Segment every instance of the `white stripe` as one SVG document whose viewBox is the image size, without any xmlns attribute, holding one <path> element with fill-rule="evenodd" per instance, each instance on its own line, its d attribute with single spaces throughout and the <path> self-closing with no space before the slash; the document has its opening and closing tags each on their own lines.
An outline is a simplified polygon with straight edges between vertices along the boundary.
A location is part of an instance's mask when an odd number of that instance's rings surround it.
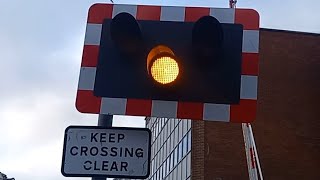
<svg viewBox="0 0 320 180">
<path fill-rule="evenodd" d="M 241 78 L 240 98 L 241 99 L 249 99 L 256 100 L 257 98 L 258 79 L 258 77 L 256 76 L 242 75 Z"/>
<path fill-rule="evenodd" d="M 78 90 L 93 90 L 94 88 L 95 79 L 96 73 L 96 68 L 94 67 L 81 67 L 80 72 L 78 87 Z"/>
<path fill-rule="evenodd" d="M 244 140 L 245 150 L 246 155 L 247 165 L 249 176 L 249 180 L 251 180 L 252 177 L 250 165 L 251 165 L 250 158 L 249 148 L 250 144 L 249 143 L 248 128 L 246 125 L 246 123 L 242 123 L 242 128 Z"/>
<path fill-rule="evenodd" d="M 210 8 L 210 16 L 212 16 L 216 18 L 220 23 L 229 23 L 233 24 L 235 20 L 235 9 L 233 8 Z"/>
<path fill-rule="evenodd" d="M 137 6 L 135 5 L 116 5 L 116 3 L 113 7 L 112 18 L 116 16 L 118 14 L 124 12 L 131 14 L 132 16 L 136 18 L 137 10 Z"/>
<path fill-rule="evenodd" d="M 175 101 L 166 101 L 156 100 L 152 100 L 152 107 L 151 116 L 155 117 L 159 117 L 176 118 L 177 116 L 177 107 L 178 103 Z"/>
<path fill-rule="evenodd" d="M 259 30 L 244 30 L 243 33 L 243 44 L 242 51 L 248 53 L 258 53 L 259 51 Z"/>
<path fill-rule="evenodd" d="M 102 98 L 101 105 L 100 114 L 120 115 L 125 115 L 126 109 L 127 99 L 121 98 Z"/>
<path fill-rule="evenodd" d="M 86 29 L 85 40 L 84 44 L 87 45 L 100 45 L 100 41 L 102 28 L 102 24 L 96 24 L 88 23 Z"/>
<path fill-rule="evenodd" d="M 217 121 L 228 122 L 230 121 L 230 105 L 224 104 L 216 104 L 204 103 L 204 109 L 203 116 L 203 120 L 213 121 Z"/>
<path fill-rule="evenodd" d="M 184 22 L 185 18 L 185 7 L 176 7 L 164 6 L 160 8 L 162 9 L 161 10 L 160 21 L 173 21 Z"/>
</svg>

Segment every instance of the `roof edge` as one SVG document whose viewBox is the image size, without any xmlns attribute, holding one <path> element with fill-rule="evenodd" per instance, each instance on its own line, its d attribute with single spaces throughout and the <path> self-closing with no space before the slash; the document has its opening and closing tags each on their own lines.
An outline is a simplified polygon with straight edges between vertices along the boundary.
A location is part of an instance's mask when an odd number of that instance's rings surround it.
<svg viewBox="0 0 320 180">
<path fill-rule="evenodd" d="M 260 31 L 264 31 L 279 32 L 283 32 L 297 34 L 301 34 L 315 36 L 320 36 L 320 33 L 318 33 L 304 32 L 298 31 L 286 30 L 274 29 L 264 28 L 260 28 Z"/>
</svg>

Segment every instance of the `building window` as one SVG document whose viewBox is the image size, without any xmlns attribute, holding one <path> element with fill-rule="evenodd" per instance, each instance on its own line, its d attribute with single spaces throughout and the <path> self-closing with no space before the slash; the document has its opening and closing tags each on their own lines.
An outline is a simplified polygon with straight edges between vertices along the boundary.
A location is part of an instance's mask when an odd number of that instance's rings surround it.
<svg viewBox="0 0 320 180">
<path fill-rule="evenodd" d="M 162 160 L 161 160 L 163 163 L 166 157 L 165 156 L 165 149 L 163 144 L 162 148 L 161 152 L 162 150 Z"/>
<path fill-rule="evenodd" d="M 171 152 L 170 141 L 171 143 L 171 138 L 170 135 L 167 141 L 167 151 L 168 157 L 170 152 Z"/>
<path fill-rule="evenodd" d="M 152 162 L 152 174 L 154 174 L 156 170 L 155 167 L 155 159 L 153 159 Z"/>
<path fill-rule="evenodd" d="M 168 136 L 168 132 L 167 129 L 168 125 L 165 125 L 164 130 L 164 140 L 167 140 Z"/>
<path fill-rule="evenodd" d="M 157 169 L 159 169 L 161 164 L 161 160 L 160 162 L 161 159 L 159 151 L 158 153 L 157 160 L 158 162 Z"/>
<path fill-rule="evenodd" d="M 176 127 L 178 125 L 179 119 L 174 119 L 174 126 Z"/>
<path fill-rule="evenodd" d="M 158 132 L 158 128 L 157 124 L 158 124 L 156 120 L 155 125 L 155 140 L 157 137 Z"/>
<path fill-rule="evenodd" d="M 168 175 L 170 171 L 170 166 L 169 168 L 170 164 L 170 156 L 169 156 L 166 161 L 166 165 L 167 163 L 166 167 L 167 171 L 166 169 L 166 175 Z"/>
<path fill-rule="evenodd" d="M 190 152 L 186 158 L 187 162 L 185 163 L 187 164 L 186 167 L 187 171 L 186 169 L 187 175 L 187 177 L 190 177 L 191 175 L 191 154 Z"/>
<path fill-rule="evenodd" d="M 187 135 L 185 136 L 184 137 L 182 141 L 182 146 L 183 144 L 182 151 L 183 149 L 182 153 L 184 157 L 188 151 L 188 136 Z"/>
<path fill-rule="evenodd" d="M 192 143 L 191 138 L 192 138 L 191 135 L 191 131 L 189 131 L 188 134 L 188 153 L 191 149 L 191 141 Z"/>
<path fill-rule="evenodd" d="M 175 132 L 173 130 L 173 133 L 171 135 L 171 152 L 174 150 L 175 144 L 174 145 L 175 139 L 174 141 L 175 135 L 174 137 Z"/>
<path fill-rule="evenodd" d="M 183 149 L 182 142 L 181 140 L 178 146 L 178 162 L 180 162 L 180 160 L 181 160 L 183 156 L 182 151 L 183 153 L 182 147 Z"/>
<path fill-rule="evenodd" d="M 173 132 L 175 127 L 175 120 L 174 119 L 170 119 L 171 123 L 171 132 Z"/>
<path fill-rule="evenodd" d="M 181 174 L 181 168 L 182 164 L 180 163 L 177 168 L 177 175 L 179 179 L 182 179 Z"/>
<path fill-rule="evenodd" d="M 174 165 L 174 152 L 172 152 L 170 156 L 170 160 L 171 158 L 170 163 L 170 171 L 173 169 Z"/>
<path fill-rule="evenodd" d="M 165 144 L 164 143 L 166 139 L 165 140 L 165 135 L 164 131 L 165 133 L 164 128 L 161 133 L 161 138 L 162 136 L 161 140 L 162 138 L 161 144 Z"/>
<path fill-rule="evenodd" d="M 178 135 L 179 140 L 181 140 L 183 136 L 183 125 L 181 125 L 185 122 L 183 121 L 179 121 L 178 128 L 179 126 L 179 137 Z"/>
<path fill-rule="evenodd" d="M 176 147 L 174 151 L 174 166 L 172 167 L 176 167 L 175 166 L 178 162 L 178 148 Z"/>
<path fill-rule="evenodd" d="M 178 169 L 176 165 L 176 168 L 174 170 L 173 179 L 180 179 L 182 177 L 177 177 L 177 170 L 178 172 L 177 168 Z"/>
<path fill-rule="evenodd" d="M 150 128 L 152 132 L 152 140 L 151 155 L 152 159 L 151 164 L 151 176 L 147 179 L 156 180 L 174 180 L 178 179 L 185 180 L 191 177 L 191 153 L 189 153 L 191 149 L 191 121 L 189 120 L 172 119 L 164 118 L 150 118 L 150 120 L 146 122 L 146 127 Z"/>
<path fill-rule="evenodd" d="M 162 166 L 158 169 L 160 169 L 160 179 L 162 180 L 163 178 L 163 166 Z"/>
<path fill-rule="evenodd" d="M 192 124 L 191 120 L 188 120 L 188 130 L 191 129 L 191 122 Z"/>
<path fill-rule="evenodd" d="M 178 135 L 178 131 L 174 131 L 174 145 L 178 145 L 179 139 Z"/>
<path fill-rule="evenodd" d="M 167 157 L 167 145 L 166 141 L 163 145 L 163 154 L 164 152 L 163 156 L 165 156 L 162 158 L 166 159 Z"/>
<path fill-rule="evenodd" d="M 162 138 L 162 134 L 161 136 L 162 132 L 160 132 L 159 139 L 159 148 L 161 148 L 163 139 Z"/>
<path fill-rule="evenodd" d="M 164 178 L 167 174 L 167 166 L 166 159 L 163 164 L 163 170 Z"/>
<path fill-rule="evenodd" d="M 183 124 L 183 136 L 185 136 L 188 131 L 188 122 L 191 120 L 185 120 Z"/>
<path fill-rule="evenodd" d="M 184 158 L 182 161 L 181 166 L 182 167 L 181 172 L 181 179 L 184 179 L 185 180 L 187 176 L 187 171 L 186 173 L 187 167 L 187 163 L 186 165 L 187 160 L 186 159 L 188 158 Z"/>
</svg>

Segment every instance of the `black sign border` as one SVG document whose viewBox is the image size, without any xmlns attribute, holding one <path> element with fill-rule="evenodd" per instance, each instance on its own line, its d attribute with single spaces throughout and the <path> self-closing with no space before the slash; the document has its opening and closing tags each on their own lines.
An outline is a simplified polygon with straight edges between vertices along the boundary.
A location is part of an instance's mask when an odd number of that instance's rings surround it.
<svg viewBox="0 0 320 180">
<path fill-rule="evenodd" d="M 148 178 L 150 174 L 150 170 L 151 152 L 151 130 L 147 128 L 141 128 L 121 127 L 111 127 L 91 126 L 68 126 L 65 130 L 64 136 L 63 153 L 62 159 L 61 172 L 63 176 L 68 177 L 94 177 L 113 178 L 126 178 L 143 179 Z M 69 174 L 64 172 L 66 148 L 67 137 L 67 133 L 69 129 L 100 129 L 127 130 L 147 131 L 149 135 L 149 139 L 148 156 L 148 161 L 147 174 L 144 176 L 136 176 L 116 175 L 111 175 L 91 174 Z"/>
</svg>

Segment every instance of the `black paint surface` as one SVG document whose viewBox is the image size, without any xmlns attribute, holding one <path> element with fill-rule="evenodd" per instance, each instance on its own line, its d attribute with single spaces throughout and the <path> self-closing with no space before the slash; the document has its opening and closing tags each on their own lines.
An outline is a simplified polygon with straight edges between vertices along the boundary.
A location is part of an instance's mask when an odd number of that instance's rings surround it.
<svg viewBox="0 0 320 180">
<path fill-rule="evenodd" d="M 197 58 L 194 56 L 192 46 L 192 33 L 193 23 L 180 22 L 150 21 L 138 21 L 141 29 L 144 44 L 139 44 L 141 52 L 130 56 L 119 52 L 111 39 L 110 32 L 110 19 L 106 19 L 103 24 L 96 77 L 94 92 L 95 96 L 104 97 L 145 99 L 182 101 L 230 104 L 235 104 L 239 102 L 240 96 L 241 66 L 243 29 L 241 25 L 233 24 L 222 24 L 223 34 L 222 52 L 221 59 L 213 59 L 214 63 L 205 68 L 198 66 L 196 62 Z M 152 48 L 161 44 L 170 47 L 179 59 L 180 73 L 177 80 L 172 84 L 168 86 L 159 86 L 148 73 L 146 65 L 147 61 L 147 55 Z"/>
</svg>

